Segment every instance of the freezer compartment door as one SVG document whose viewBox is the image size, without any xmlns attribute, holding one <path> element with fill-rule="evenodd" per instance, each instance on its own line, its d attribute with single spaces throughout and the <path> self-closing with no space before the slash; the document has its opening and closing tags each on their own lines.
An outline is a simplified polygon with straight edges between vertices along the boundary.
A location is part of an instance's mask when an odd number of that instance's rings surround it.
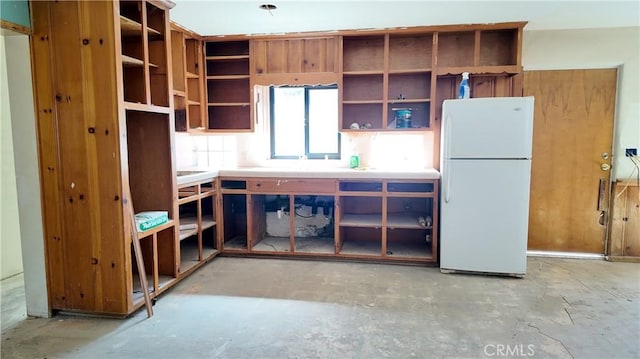
<svg viewBox="0 0 640 359">
<path fill-rule="evenodd" d="M 533 97 L 511 97 L 507 98 L 486 98 L 455 100 L 445 100 L 443 106 L 443 157 L 448 158 L 531 158 L 534 102 Z"/>
<path fill-rule="evenodd" d="M 441 269 L 523 275 L 526 271 L 526 255 L 528 232 L 528 220 L 531 160 L 451 160 L 446 162 L 443 178 L 441 213 L 441 250 Z"/>
</svg>

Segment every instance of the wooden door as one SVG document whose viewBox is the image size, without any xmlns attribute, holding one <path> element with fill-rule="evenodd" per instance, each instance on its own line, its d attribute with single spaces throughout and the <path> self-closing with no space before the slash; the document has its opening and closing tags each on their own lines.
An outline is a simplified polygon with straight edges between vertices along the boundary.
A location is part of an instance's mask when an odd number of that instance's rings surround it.
<svg viewBox="0 0 640 359">
<path fill-rule="evenodd" d="M 602 170 L 601 165 L 610 165 L 617 71 L 616 69 L 533 71 L 525 72 L 524 85 L 524 96 L 535 96 L 535 109 L 528 250 L 537 250 L 604 254 L 607 208 L 610 179 L 610 170 Z"/>
</svg>

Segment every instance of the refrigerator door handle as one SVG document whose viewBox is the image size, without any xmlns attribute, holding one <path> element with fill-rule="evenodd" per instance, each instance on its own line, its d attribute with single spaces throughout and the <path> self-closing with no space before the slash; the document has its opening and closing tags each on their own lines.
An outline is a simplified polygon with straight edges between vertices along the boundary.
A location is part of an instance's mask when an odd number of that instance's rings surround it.
<svg viewBox="0 0 640 359">
<path fill-rule="evenodd" d="M 450 195 L 450 185 L 451 181 L 450 176 L 451 178 L 451 173 L 446 173 L 446 169 L 444 174 L 445 176 L 445 181 L 444 188 L 445 194 L 444 199 L 445 203 L 449 203 Z M 448 162 L 448 160 L 446 158 L 444 162 Z M 447 166 L 445 165 L 445 167 L 449 167 Z"/>
<path fill-rule="evenodd" d="M 448 165 L 450 153 L 451 143 L 451 132 L 448 125 L 451 119 L 450 115 L 448 113 L 443 122 L 443 128 L 445 135 L 446 133 L 445 139 L 443 167 L 443 175 L 445 180 L 443 185 L 444 187 L 444 199 L 445 203 L 448 203 L 450 198 L 450 185 L 451 181 L 450 179 L 451 175 L 450 171 L 447 171 L 449 166 Z"/>
</svg>

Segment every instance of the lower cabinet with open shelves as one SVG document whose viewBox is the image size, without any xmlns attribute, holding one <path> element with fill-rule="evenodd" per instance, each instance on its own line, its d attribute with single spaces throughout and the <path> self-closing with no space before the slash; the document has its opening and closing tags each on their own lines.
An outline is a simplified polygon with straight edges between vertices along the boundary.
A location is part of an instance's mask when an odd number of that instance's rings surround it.
<svg viewBox="0 0 640 359">
<path fill-rule="evenodd" d="M 221 252 L 231 254 L 311 257 L 425 263 L 437 263 L 437 203 L 438 179 L 412 180 L 394 180 L 286 179 L 269 178 L 251 179 L 231 179 L 221 178 L 222 209 Z"/>
<path fill-rule="evenodd" d="M 175 262 L 176 255 L 175 236 L 176 224 L 174 220 L 169 220 L 167 223 L 143 232 L 138 232 L 137 239 L 132 240 L 139 240 L 144 264 L 144 268 L 147 279 L 148 291 L 151 297 L 155 297 L 170 287 L 170 286 L 176 279 L 178 274 Z M 135 262 L 135 255 L 132 248 L 131 258 L 132 258 L 133 287 L 132 289 L 134 306 L 142 306 L 144 299 L 143 291 L 140 285 L 140 275 Z"/>
<path fill-rule="evenodd" d="M 415 181 L 382 180 L 378 181 L 340 181 L 338 195 L 338 233 L 336 241 L 337 254 L 343 256 L 373 257 L 401 261 L 422 261 L 433 262 L 437 260 L 435 223 L 437 218 L 437 208 L 434 204 L 437 198 L 437 181 Z"/>
<path fill-rule="evenodd" d="M 289 253 L 292 252 L 291 247 L 290 228 L 291 216 L 290 195 L 274 195 L 250 194 L 250 201 L 251 223 L 251 252 Z"/>
<path fill-rule="evenodd" d="M 178 186 L 178 195 L 179 217 L 178 221 L 179 239 L 179 276 L 185 276 L 214 257 L 219 253 L 217 218 L 217 190 L 216 179 L 212 178 L 196 182 L 183 184 Z"/>
<path fill-rule="evenodd" d="M 247 237 L 247 196 L 243 193 L 226 193 L 222 192 L 222 208 L 223 214 L 222 229 L 222 239 L 221 244 L 223 251 L 227 252 L 232 251 L 245 252 L 248 250 Z"/>
<path fill-rule="evenodd" d="M 292 191 L 287 194 L 251 194 L 251 220 L 251 252 L 256 253 L 311 255 L 335 255 L 334 224 L 333 218 L 334 202 L 334 196 L 298 193 Z"/>
</svg>

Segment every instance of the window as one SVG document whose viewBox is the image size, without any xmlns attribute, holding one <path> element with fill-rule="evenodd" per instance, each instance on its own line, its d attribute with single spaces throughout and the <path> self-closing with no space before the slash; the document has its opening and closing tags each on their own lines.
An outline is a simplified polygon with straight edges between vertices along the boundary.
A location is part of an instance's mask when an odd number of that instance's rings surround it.
<svg viewBox="0 0 640 359">
<path fill-rule="evenodd" d="M 338 93 L 337 86 L 327 86 L 277 87 L 270 87 L 271 111 L 271 159 L 297 159 L 303 156 L 309 159 L 340 159 L 340 135 L 338 131 Z"/>
</svg>

